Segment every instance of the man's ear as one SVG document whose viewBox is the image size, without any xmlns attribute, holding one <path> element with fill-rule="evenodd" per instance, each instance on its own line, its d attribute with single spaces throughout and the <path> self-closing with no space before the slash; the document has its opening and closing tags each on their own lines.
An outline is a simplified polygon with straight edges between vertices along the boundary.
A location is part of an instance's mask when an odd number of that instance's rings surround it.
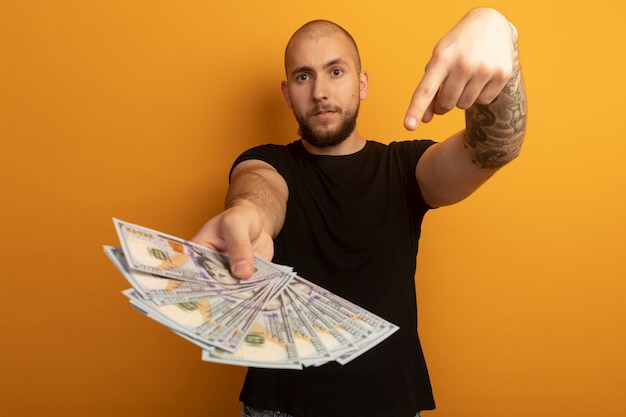
<svg viewBox="0 0 626 417">
<path fill-rule="evenodd" d="M 369 77 L 367 73 L 368 72 L 363 71 L 359 74 L 360 94 L 360 99 L 362 100 L 366 98 L 368 93 L 369 81 Z"/>
<path fill-rule="evenodd" d="M 287 104 L 290 109 L 293 109 L 289 95 L 288 85 L 287 81 L 282 81 L 281 84 L 281 89 L 285 100 Z"/>
</svg>

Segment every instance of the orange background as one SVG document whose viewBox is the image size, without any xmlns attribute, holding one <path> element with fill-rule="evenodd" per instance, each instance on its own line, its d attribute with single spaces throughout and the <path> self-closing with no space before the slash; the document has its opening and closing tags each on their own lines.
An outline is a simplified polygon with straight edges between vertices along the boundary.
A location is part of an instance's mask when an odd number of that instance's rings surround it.
<svg viewBox="0 0 626 417">
<path fill-rule="evenodd" d="M 456 111 L 410 133 L 402 129 L 403 114 L 435 42 L 475 3 L 466 1 L 353 1 L 322 3 L 307 2 L 58 0 L 1 2 L 0 9 L 0 89 L 2 282 L 0 320 L 0 402 L 3 416 L 135 416 L 139 415 L 236 416 L 243 368 L 201 362 L 200 349 L 132 310 L 120 291 L 129 286 L 102 252 L 101 245 L 118 243 L 111 220 L 113 216 L 186 238 L 222 207 L 231 162 L 243 149 L 265 142 L 288 143 L 296 137 L 296 126 L 280 94 L 283 47 L 289 35 L 306 20 L 325 17 L 343 24 L 356 37 L 371 81 L 369 98 L 361 105 L 360 132 L 366 137 L 382 141 L 418 137 L 442 139 L 463 126 L 463 112 Z M 522 156 L 464 203 L 430 213 L 425 221 L 417 278 L 421 330 L 439 408 L 425 417 L 622 416 L 626 407 L 626 271 L 625 170 L 623 24 L 624 6 L 609 0 L 556 2 L 499 0 L 486 3 L 503 11 L 519 27 L 521 56 L 529 97 L 528 133 Z"/>
</svg>

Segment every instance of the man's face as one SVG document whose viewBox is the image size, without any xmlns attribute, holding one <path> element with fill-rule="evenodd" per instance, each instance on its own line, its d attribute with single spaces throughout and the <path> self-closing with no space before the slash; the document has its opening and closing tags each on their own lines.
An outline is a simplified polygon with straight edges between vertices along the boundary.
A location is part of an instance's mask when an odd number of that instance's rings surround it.
<svg viewBox="0 0 626 417">
<path fill-rule="evenodd" d="M 287 82 L 283 82 L 283 93 L 299 124 L 302 139 L 314 146 L 322 148 L 337 145 L 349 137 L 355 130 L 360 100 L 365 97 L 367 88 L 366 76 L 359 73 L 355 66 L 354 59 L 350 54 L 349 44 L 345 36 L 340 31 L 315 38 L 300 36 L 293 38 L 286 55 Z"/>
</svg>

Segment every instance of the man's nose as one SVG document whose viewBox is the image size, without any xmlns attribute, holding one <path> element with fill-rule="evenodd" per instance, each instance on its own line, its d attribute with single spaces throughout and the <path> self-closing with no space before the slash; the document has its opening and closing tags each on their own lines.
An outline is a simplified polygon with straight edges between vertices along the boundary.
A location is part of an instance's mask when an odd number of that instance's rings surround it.
<svg viewBox="0 0 626 417">
<path fill-rule="evenodd" d="M 329 85 L 328 81 L 323 78 L 325 77 L 318 77 L 315 81 L 313 87 L 312 95 L 315 100 L 319 101 L 328 99 L 329 95 Z"/>
</svg>

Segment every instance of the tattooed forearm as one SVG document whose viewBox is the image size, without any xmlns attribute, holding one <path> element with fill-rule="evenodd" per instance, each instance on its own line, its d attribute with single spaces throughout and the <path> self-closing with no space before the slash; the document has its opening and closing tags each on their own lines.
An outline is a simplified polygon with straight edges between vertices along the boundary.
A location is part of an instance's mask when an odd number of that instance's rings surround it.
<svg viewBox="0 0 626 417">
<path fill-rule="evenodd" d="M 526 128 L 526 100 L 525 91 L 518 60 L 516 60 L 513 74 L 497 98 L 488 105 L 475 104 L 465 112 L 466 124 L 465 145 L 470 151 L 473 162 L 482 168 L 500 168 L 518 156 L 520 152 Z"/>
</svg>

